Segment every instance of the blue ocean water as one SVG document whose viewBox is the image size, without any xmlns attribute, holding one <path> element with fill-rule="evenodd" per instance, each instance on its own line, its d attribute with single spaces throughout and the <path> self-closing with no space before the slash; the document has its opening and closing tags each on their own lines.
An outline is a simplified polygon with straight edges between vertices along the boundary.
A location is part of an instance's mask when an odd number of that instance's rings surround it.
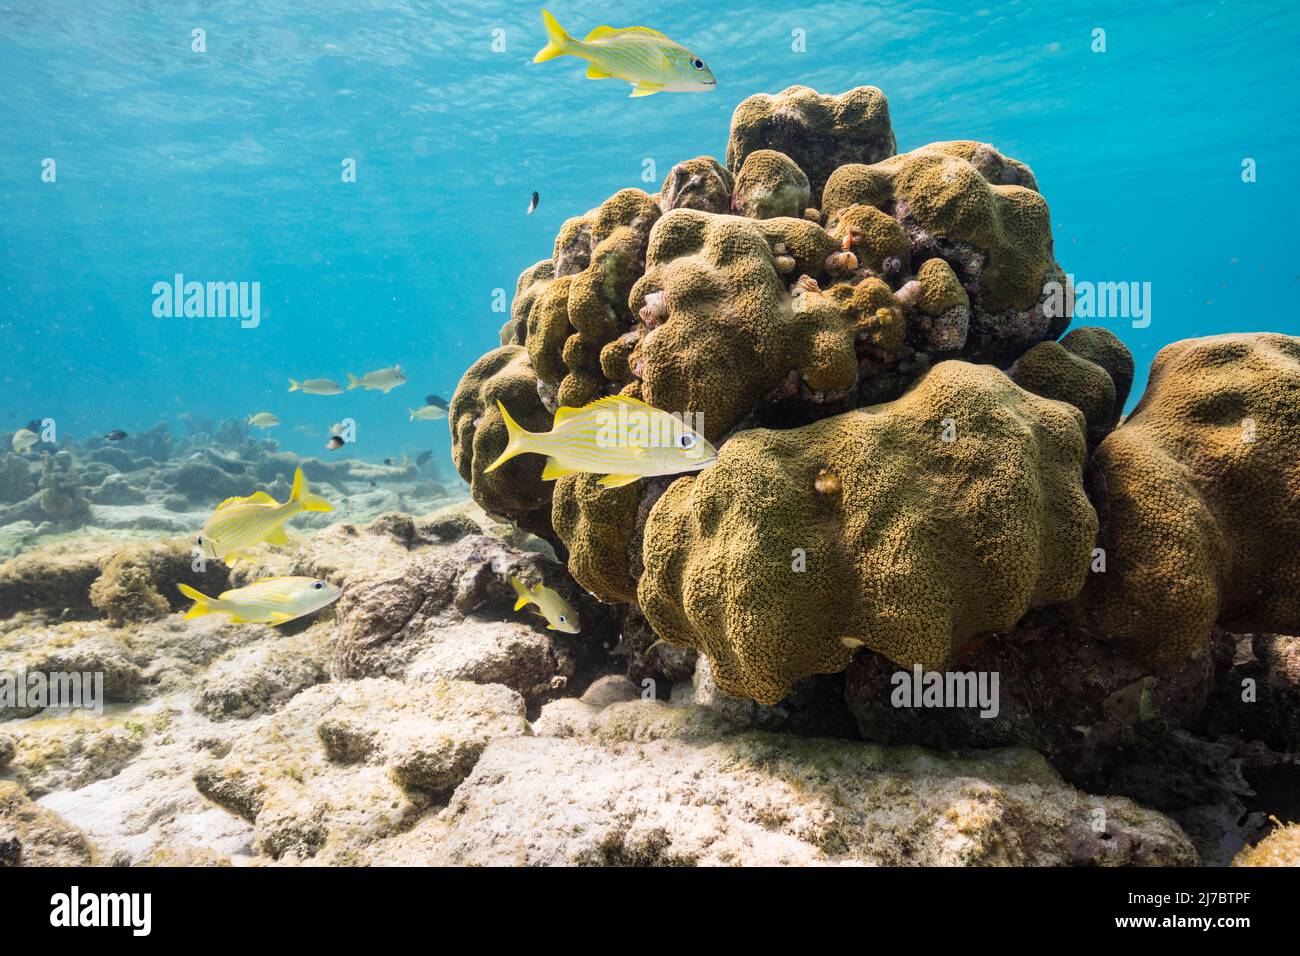
<svg viewBox="0 0 1300 956">
<path fill-rule="evenodd" d="M 1295 90 L 1300 11 L 1262 2 L 1032 4 L 830 2 L 779 9 L 768 3 L 555 2 L 549 9 L 575 34 L 601 23 L 654 26 L 703 55 L 720 81 L 715 93 L 628 98 L 622 81 L 588 81 L 575 60 L 529 63 L 545 37 L 536 3 L 252 0 L 0 0 L 0 431 L 49 415 L 70 435 L 139 429 L 189 413 L 220 419 L 271 410 L 285 423 L 273 435 L 286 449 L 319 455 L 327 426 L 348 415 L 358 421 L 358 444 L 346 452 L 375 458 L 432 447 L 447 458 L 446 422 L 407 422 L 407 410 L 430 392 L 449 397 L 465 367 L 494 345 L 519 271 L 548 255 L 558 226 L 626 185 L 655 190 L 674 162 L 702 154 L 723 157 L 731 111 L 745 96 L 801 83 L 832 94 L 867 83 L 887 93 L 900 152 L 939 139 L 985 140 L 1032 167 L 1052 211 L 1058 261 L 1078 280 L 1150 283 L 1150 325 L 1136 329 L 1128 317 L 1087 320 L 1113 328 L 1136 355 L 1140 386 L 1155 351 L 1175 339 L 1226 331 L 1300 331 L 1291 227 L 1300 215 L 1300 193 L 1290 178 L 1300 146 L 1300 101 Z M 244 329 L 236 319 L 155 317 L 153 285 L 179 274 L 191 280 L 260 283 L 260 324 Z M 337 398 L 288 394 L 288 379 L 357 374 L 400 362 L 410 383 L 387 395 L 356 391 Z M 523 215 L 534 189 L 542 199 L 534 216 Z M 55 160 L 56 181 L 43 181 L 46 159 Z M 193 30 L 204 30 L 205 50 L 193 50 Z M 1243 182 L 1244 161 L 1253 160 L 1255 182 Z M 344 182 L 345 161 L 355 162 L 356 182 Z"/>
</svg>

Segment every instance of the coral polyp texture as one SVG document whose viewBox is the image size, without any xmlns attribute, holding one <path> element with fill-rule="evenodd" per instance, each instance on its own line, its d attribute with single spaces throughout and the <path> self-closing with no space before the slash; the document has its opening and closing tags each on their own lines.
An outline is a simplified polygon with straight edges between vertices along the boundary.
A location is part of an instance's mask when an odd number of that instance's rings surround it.
<svg viewBox="0 0 1300 956">
<path fill-rule="evenodd" d="M 935 143 L 870 165 L 854 164 L 842 166 L 831 175 L 823 192 L 821 214 L 830 228 L 865 206 L 890 214 L 905 232 L 914 261 L 944 258 L 969 296 L 971 309 L 969 336 L 972 348 L 998 358 L 1063 330 L 1068 317 L 1051 315 L 1045 282 L 1065 279 L 1054 261 L 1049 209 L 1028 169 L 996 152 L 990 145 L 968 142 Z M 867 263 L 872 269 L 885 267 L 872 256 Z M 968 343 L 956 340 L 958 349 Z"/>
<path fill-rule="evenodd" d="M 819 194 L 833 170 L 847 163 L 873 163 L 895 154 L 896 145 L 885 94 L 876 87 L 858 87 L 838 96 L 822 95 L 807 87 L 793 86 L 776 95 L 756 94 L 743 101 L 734 112 L 726 153 L 726 166 L 734 174 L 740 171 L 751 154 L 760 150 L 776 150 L 786 155 L 804 172 L 815 194 Z"/>
<path fill-rule="evenodd" d="M 537 380 L 526 350 L 516 345 L 504 345 L 484 355 L 465 373 L 449 405 L 448 417 L 452 435 L 452 458 L 460 474 L 471 486 L 471 493 L 476 500 L 492 502 L 494 510 L 528 528 L 549 527 L 551 486 L 541 480 L 541 460 L 533 456 L 521 456 L 505 463 L 495 472 L 484 471 L 505 449 L 508 434 L 497 404 L 501 401 L 523 427 L 540 431 L 549 428 L 550 418 L 537 393 Z"/>
<path fill-rule="evenodd" d="M 795 162 L 779 151 L 762 149 L 749 154 L 736 177 L 733 209 L 735 213 L 757 219 L 766 219 L 780 217 L 801 217 L 811 203 L 811 192 L 808 178 Z"/>
<path fill-rule="evenodd" d="M 1099 445 L 1093 464 L 1103 480 L 1107 520 L 1098 541 L 1106 556 L 1106 572 L 1091 575 L 1081 601 L 1088 625 L 1125 655 L 1154 667 L 1203 652 L 1215 623 L 1231 631 L 1293 634 L 1300 630 L 1300 389 L 1300 338 L 1271 333 L 1223 335 L 1182 341 L 1166 347 L 1155 358 L 1145 394 L 1128 419 Z"/>
<path fill-rule="evenodd" d="M 632 290 L 633 302 L 663 313 L 661 320 L 649 319 L 628 359 L 643 400 L 663 409 L 691 411 L 702 415 L 705 434 L 710 439 L 724 435 L 794 373 L 813 390 L 837 390 L 846 394 L 857 383 L 856 320 L 827 299 L 824 308 L 801 308 L 810 298 L 791 294 L 777 258 L 783 255 L 794 262 L 792 272 L 814 270 L 834 251 L 834 243 L 819 227 L 802 220 L 784 218 L 755 222 L 743 218 L 677 209 L 664 217 L 651 232 L 645 273 Z"/>
<path fill-rule="evenodd" d="M 1071 599 L 1083 585 L 1098 521 L 1081 487 L 1084 451 L 1080 416 L 1073 408 L 1026 393 L 995 368 L 953 361 L 939 364 L 901 399 L 792 429 L 742 431 L 725 444 L 716 467 L 674 483 L 652 508 L 645 529 L 645 572 L 638 583 L 641 608 L 659 635 L 671 642 L 691 645 L 709 655 L 717 685 L 731 695 L 775 704 L 802 676 L 846 668 L 855 648 L 866 646 L 905 667 L 942 668 L 975 634 L 1013 627 L 1029 607 Z M 817 480 L 827 470 L 839 478 L 833 483 Z"/>
<path fill-rule="evenodd" d="M 1007 374 L 1021 386 L 1037 394 L 1074 404 L 1086 418 L 1089 449 L 1095 448 L 1113 428 L 1123 408 L 1133 376 L 1132 356 L 1119 340 L 1108 330 L 1090 327 L 1073 330 L 1058 342 L 1046 340 L 1031 348 L 1014 363 Z"/>
<path fill-rule="evenodd" d="M 1185 343 L 1162 352 L 1147 396 L 1129 422 L 1118 424 L 1134 377 L 1133 358 L 1112 332 L 1068 326 L 1048 207 L 1028 166 L 983 143 L 949 140 L 897 155 L 885 96 L 869 86 L 831 97 L 795 87 L 744 101 L 733 117 L 725 164 L 705 155 L 678 162 L 656 194 L 626 188 L 560 228 L 551 256 L 522 273 L 501 346 L 470 368 L 456 394 L 450 415 L 457 464 L 479 504 L 563 546 L 572 578 L 602 602 L 624 606 L 628 631 L 704 653 L 719 691 L 771 705 L 805 676 L 842 670 L 861 647 L 904 667 L 945 668 L 978 636 L 1011 631 L 1030 608 L 1059 603 L 1136 667 L 1173 666 L 1202 645 L 1212 625 L 1300 629 L 1294 560 L 1263 562 L 1253 537 L 1266 528 L 1298 556 L 1294 340 L 1268 335 Z M 650 478 L 609 490 L 585 473 L 543 483 L 540 456 L 523 456 L 488 474 L 506 439 L 497 399 L 528 429 L 546 430 L 555 410 L 621 393 L 693 419 L 720 451 L 717 463 L 699 474 Z M 1248 446 L 1231 437 L 1246 417 L 1255 420 L 1259 439 Z M 1090 574 L 1101 546 L 1106 568 Z"/>
<path fill-rule="evenodd" d="M 1005 624 L 1034 603 L 1072 598 L 1079 588 L 1092 512 L 1082 494 L 1084 436 L 1112 425 L 1117 393 L 1106 370 L 1083 355 L 1064 360 L 1093 386 L 1086 403 L 1027 373 L 1029 391 L 1083 405 L 1080 414 L 1024 392 L 999 373 L 954 364 L 923 385 L 934 362 L 965 357 L 1008 365 L 1034 345 L 1063 331 L 1045 308 L 1048 282 L 1057 276 L 1047 206 L 1028 167 L 981 143 L 945 142 L 897 157 L 885 96 L 870 86 L 832 97 L 796 86 L 778 94 L 752 96 L 735 110 L 724 164 L 704 155 L 674 165 L 657 195 L 628 188 L 562 225 L 550 258 L 523 271 L 500 348 L 474 364 L 458 388 L 450 416 L 457 465 L 479 504 L 565 546 L 574 579 L 602 601 L 633 606 L 643 601 L 661 638 L 701 648 L 716 660 L 720 688 L 769 701 L 802 675 L 846 666 L 849 637 L 902 659 L 942 663 L 970 633 Z M 912 412 L 881 410 L 921 379 L 901 408 L 917 410 L 963 375 L 974 391 L 947 410 L 994 435 L 1003 414 L 1025 455 L 1001 463 L 1009 487 L 980 492 L 1029 510 L 1009 510 L 975 535 L 959 561 L 1011 543 L 1007 584 L 949 582 L 927 601 L 907 592 L 927 574 L 955 574 L 926 542 L 900 539 L 894 564 L 911 569 L 866 597 L 855 583 L 864 570 L 845 552 L 878 527 L 868 503 L 906 487 L 904 463 L 926 462 L 940 474 L 969 453 L 992 468 L 990 437 L 968 432 L 955 445 L 935 444 L 940 426 L 916 412 L 908 450 L 871 461 L 862 449 L 894 441 Z M 731 448 L 713 474 L 694 479 L 659 478 L 611 490 L 580 474 L 549 485 L 540 480 L 541 458 L 525 456 L 487 473 L 506 440 L 495 400 L 502 400 L 525 428 L 544 430 L 553 411 L 619 392 L 667 411 L 692 415 L 706 438 Z M 753 579 L 730 581 L 782 621 L 819 601 L 829 620 L 853 620 L 860 634 L 766 635 L 750 627 L 732 648 L 707 621 L 708 614 L 754 615 L 745 598 L 716 592 L 707 614 L 691 602 L 692 582 L 672 579 L 671 569 L 710 567 L 709 548 L 685 544 L 669 516 L 688 499 L 699 512 L 739 507 L 714 549 L 738 560 L 747 539 L 767 541 L 787 565 L 785 537 L 825 540 L 821 561 L 794 592 L 770 591 L 756 562 Z M 744 508 L 765 510 L 767 498 L 749 503 L 733 483 L 768 476 L 790 501 L 769 514 L 763 536 L 743 529 Z M 883 625 L 870 620 L 877 607 L 914 605 L 906 619 Z M 896 519 L 925 529 L 950 524 L 919 508 Z M 1050 497 L 1026 489 L 1038 481 L 1055 489 Z M 706 505 L 710 487 L 726 501 Z M 887 472 L 865 485 L 861 475 Z"/>
</svg>

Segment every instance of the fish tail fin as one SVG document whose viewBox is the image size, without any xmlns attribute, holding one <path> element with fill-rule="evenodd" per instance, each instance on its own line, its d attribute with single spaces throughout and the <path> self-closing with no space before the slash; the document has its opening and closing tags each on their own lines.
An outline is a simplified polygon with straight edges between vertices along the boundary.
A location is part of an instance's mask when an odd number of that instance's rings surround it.
<svg viewBox="0 0 1300 956">
<path fill-rule="evenodd" d="M 177 587 L 183 596 L 196 602 L 185 615 L 185 620 L 213 613 L 215 609 L 211 606 L 212 599 L 187 584 L 178 583 Z"/>
<path fill-rule="evenodd" d="M 503 404 L 498 400 L 497 405 L 507 429 L 508 439 L 505 449 L 497 459 L 485 469 L 485 473 L 493 471 L 503 463 L 519 454 L 529 451 L 529 439 L 534 438 L 534 433 L 525 430 L 512 418 Z"/>
<path fill-rule="evenodd" d="M 416 413 L 415 409 L 408 408 L 409 416 L 409 421 L 414 421 L 415 419 Z"/>
<path fill-rule="evenodd" d="M 349 372 L 348 375 L 348 390 L 361 386 L 361 380 L 353 374 Z"/>
<path fill-rule="evenodd" d="M 296 380 L 289 378 L 291 385 L 289 390 L 290 392 L 300 390 L 300 383 Z"/>
<path fill-rule="evenodd" d="M 530 602 L 531 596 L 528 590 L 518 578 L 511 576 L 510 582 L 518 597 L 513 610 L 518 610 L 522 608 Z"/>
<path fill-rule="evenodd" d="M 332 506 L 323 497 L 310 493 L 308 485 L 300 466 L 295 472 L 290 501 L 298 503 L 303 510 L 327 512 L 333 510 Z"/>
<path fill-rule="evenodd" d="M 547 35 L 548 44 L 533 57 L 533 63 L 543 62 L 570 52 L 569 46 L 573 43 L 573 39 L 544 7 L 541 12 Z"/>
</svg>

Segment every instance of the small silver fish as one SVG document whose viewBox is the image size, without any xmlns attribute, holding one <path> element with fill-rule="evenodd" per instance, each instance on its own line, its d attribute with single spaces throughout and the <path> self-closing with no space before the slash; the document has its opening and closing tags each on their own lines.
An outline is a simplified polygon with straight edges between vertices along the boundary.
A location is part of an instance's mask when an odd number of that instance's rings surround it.
<svg viewBox="0 0 1300 956">
<path fill-rule="evenodd" d="M 531 200 L 527 210 L 527 215 L 531 215 L 537 207 L 539 202 L 539 195 L 537 191 L 533 191 L 531 195 Z"/>
<path fill-rule="evenodd" d="M 341 394 L 344 390 L 342 386 L 332 380 L 324 378 L 299 381 L 290 378 L 291 385 L 289 391 L 300 391 L 306 394 L 321 395 L 334 395 Z"/>
<path fill-rule="evenodd" d="M 400 365 L 390 367 L 368 372 L 359 378 L 349 372 L 349 390 L 359 387 L 371 390 L 378 390 L 386 394 L 389 390 L 408 382 Z"/>
<path fill-rule="evenodd" d="M 264 429 L 277 426 L 282 422 L 273 414 L 268 412 L 261 412 L 253 415 L 247 420 L 247 424 Z"/>
</svg>

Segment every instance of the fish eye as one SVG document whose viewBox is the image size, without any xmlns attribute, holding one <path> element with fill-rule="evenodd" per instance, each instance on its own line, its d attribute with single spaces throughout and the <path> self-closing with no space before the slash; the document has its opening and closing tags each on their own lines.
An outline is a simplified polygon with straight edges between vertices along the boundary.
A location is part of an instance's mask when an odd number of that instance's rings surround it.
<svg viewBox="0 0 1300 956">
<path fill-rule="evenodd" d="M 201 546 L 202 546 L 203 542 L 203 538 L 200 536 L 196 538 L 196 545 Z"/>
<path fill-rule="evenodd" d="M 559 622 L 562 624 L 567 622 L 567 617 L 563 614 L 559 614 Z"/>
<path fill-rule="evenodd" d="M 702 59 L 696 57 L 691 60 L 691 65 L 697 70 L 704 70 L 705 65 Z"/>
<path fill-rule="evenodd" d="M 688 450 L 694 446 L 695 442 L 695 436 L 688 433 L 683 433 L 678 438 L 678 446 L 684 450 Z"/>
<path fill-rule="evenodd" d="M 313 585 L 313 589 L 320 590 L 324 588 L 324 582 L 320 581 L 316 581 Z"/>
</svg>

